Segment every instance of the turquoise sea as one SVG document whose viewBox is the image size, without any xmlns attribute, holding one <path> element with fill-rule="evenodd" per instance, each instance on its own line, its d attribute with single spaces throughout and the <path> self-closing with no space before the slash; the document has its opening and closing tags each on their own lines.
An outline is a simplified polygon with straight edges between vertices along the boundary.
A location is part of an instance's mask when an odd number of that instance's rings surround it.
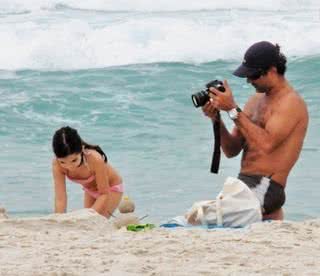
<svg viewBox="0 0 320 276">
<path fill-rule="evenodd" d="M 126 193 L 136 202 L 138 215 L 148 214 L 151 221 L 159 222 L 184 213 L 194 201 L 214 198 L 221 188 L 226 176 L 236 176 L 239 170 L 240 158 L 230 159 L 222 158 L 220 175 L 214 175 L 209 172 L 212 151 L 213 135 L 210 123 L 192 103 L 189 95 L 202 89 L 207 82 L 213 79 L 228 79 L 237 101 L 241 107 L 253 92 L 253 88 L 243 79 L 236 78 L 231 73 L 242 60 L 242 56 L 247 47 L 256 41 L 265 40 L 279 43 L 288 58 L 287 78 L 306 100 L 310 115 L 310 124 L 301 156 L 290 176 L 287 187 L 286 219 L 297 220 L 318 217 L 320 206 L 318 197 L 320 177 L 320 131 L 320 77 L 320 6 L 318 1 L 296 1 L 285 0 L 272 3 L 249 0 L 241 1 L 199 1 L 187 4 L 183 0 L 171 1 L 103 1 L 42 0 L 24 1 L 20 0 L 6 1 L 0 0 L 0 146 L 0 206 L 4 206 L 11 216 L 24 216 L 43 215 L 52 212 L 54 195 L 51 172 L 51 138 L 56 129 L 66 125 L 77 128 L 85 141 L 98 144 L 105 150 L 112 165 L 118 169 L 125 181 Z M 68 182 L 69 211 L 82 207 L 82 191 L 78 186 Z M 230 129 L 233 123 L 223 114 L 226 122 Z"/>
</svg>

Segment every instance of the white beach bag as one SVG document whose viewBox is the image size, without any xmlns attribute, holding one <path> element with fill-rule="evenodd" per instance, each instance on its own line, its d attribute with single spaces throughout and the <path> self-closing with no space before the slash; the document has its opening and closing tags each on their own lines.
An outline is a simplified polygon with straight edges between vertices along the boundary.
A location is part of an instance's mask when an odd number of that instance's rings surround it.
<svg viewBox="0 0 320 276">
<path fill-rule="evenodd" d="M 220 227 L 243 227 L 262 220 L 261 206 L 259 201 L 253 192 L 249 189 L 247 185 L 237 178 L 228 177 L 224 183 L 222 191 L 218 195 L 215 200 L 202 201 L 194 203 L 192 207 L 186 215 L 188 222 L 194 225 L 204 224 L 205 225 L 216 225 Z"/>
</svg>

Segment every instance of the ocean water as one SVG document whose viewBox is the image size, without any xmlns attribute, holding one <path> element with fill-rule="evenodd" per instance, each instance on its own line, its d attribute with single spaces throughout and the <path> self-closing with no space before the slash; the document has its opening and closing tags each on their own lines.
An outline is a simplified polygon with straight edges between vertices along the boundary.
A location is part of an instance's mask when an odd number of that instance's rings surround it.
<svg viewBox="0 0 320 276">
<path fill-rule="evenodd" d="M 212 150 L 213 135 L 209 120 L 202 115 L 201 111 L 193 107 L 190 95 L 202 89 L 205 83 L 213 79 L 227 79 L 241 107 L 254 90 L 244 80 L 234 77 L 231 73 L 241 61 L 244 51 L 255 41 L 268 40 L 279 43 L 288 58 L 287 78 L 306 100 L 310 114 L 310 124 L 300 159 L 290 174 L 287 187 L 286 218 L 292 220 L 300 220 L 317 217 L 320 211 L 320 205 L 318 200 L 320 175 L 320 141 L 319 137 L 320 119 L 319 73 L 320 67 L 320 6 L 317 0 L 301 1 L 291 0 L 257 2 L 252 0 L 238 1 L 200 1 L 193 2 L 160 0 L 155 3 L 147 0 L 93 1 L 54 0 L 10 1 L 0 0 L 0 142 L 1 146 L 0 163 L 0 205 L 5 207 L 12 216 L 44 215 L 52 212 L 54 195 L 51 172 L 51 139 L 55 130 L 66 124 L 77 128 L 85 141 L 98 144 L 105 150 L 111 163 L 124 178 L 127 194 L 136 202 L 138 215 L 149 215 L 149 220 L 160 222 L 185 212 L 194 201 L 214 198 L 221 188 L 226 176 L 236 176 L 239 170 L 240 157 L 229 159 L 222 157 L 220 175 L 214 175 L 209 172 Z M 82 208 L 82 189 L 68 181 L 68 210 Z M 233 123 L 224 115 L 225 121 L 230 129 Z"/>
</svg>

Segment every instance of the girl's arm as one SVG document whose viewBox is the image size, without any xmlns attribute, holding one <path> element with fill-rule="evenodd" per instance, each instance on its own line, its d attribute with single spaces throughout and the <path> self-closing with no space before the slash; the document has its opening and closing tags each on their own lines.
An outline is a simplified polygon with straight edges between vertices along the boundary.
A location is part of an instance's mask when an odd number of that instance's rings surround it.
<svg viewBox="0 0 320 276">
<path fill-rule="evenodd" d="M 110 203 L 109 196 L 110 195 L 109 188 L 109 179 L 107 173 L 106 165 L 104 161 L 100 155 L 92 154 L 89 159 L 90 164 L 89 164 L 91 169 L 92 168 L 95 173 L 97 188 L 97 189 L 100 194 L 91 208 L 102 215 L 107 216 L 111 215 L 105 213 L 109 208 L 108 204 Z"/>
<path fill-rule="evenodd" d="M 52 167 L 52 171 L 54 180 L 55 198 L 55 213 L 63 213 L 66 211 L 67 203 L 67 197 L 65 180 L 65 176 L 56 160 L 53 160 Z"/>
</svg>

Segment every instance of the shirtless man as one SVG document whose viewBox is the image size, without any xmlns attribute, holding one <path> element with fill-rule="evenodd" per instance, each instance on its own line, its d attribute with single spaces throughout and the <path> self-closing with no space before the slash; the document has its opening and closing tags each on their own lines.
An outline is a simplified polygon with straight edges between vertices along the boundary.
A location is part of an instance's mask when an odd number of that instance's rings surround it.
<svg viewBox="0 0 320 276">
<path fill-rule="evenodd" d="M 237 105 L 227 81 L 224 81 L 225 93 L 210 87 L 211 99 L 203 108 L 203 113 L 214 121 L 218 110 L 227 111 L 229 116 L 233 120 L 235 125 L 231 133 L 227 129 L 221 121 L 221 146 L 225 155 L 229 158 L 236 156 L 243 150 L 239 177 L 256 194 L 261 204 L 264 219 L 273 219 L 282 220 L 284 216 L 282 208 L 285 201 L 285 194 L 284 189 L 286 185 L 288 175 L 298 158 L 302 148 L 308 124 L 308 111 L 305 103 L 298 93 L 292 88 L 284 76 L 286 69 L 286 58 L 280 51 L 280 46 L 264 41 L 254 44 L 246 51 L 243 62 L 233 74 L 245 78 L 256 89 L 255 93 L 248 101 L 242 111 Z"/>
</svg>

